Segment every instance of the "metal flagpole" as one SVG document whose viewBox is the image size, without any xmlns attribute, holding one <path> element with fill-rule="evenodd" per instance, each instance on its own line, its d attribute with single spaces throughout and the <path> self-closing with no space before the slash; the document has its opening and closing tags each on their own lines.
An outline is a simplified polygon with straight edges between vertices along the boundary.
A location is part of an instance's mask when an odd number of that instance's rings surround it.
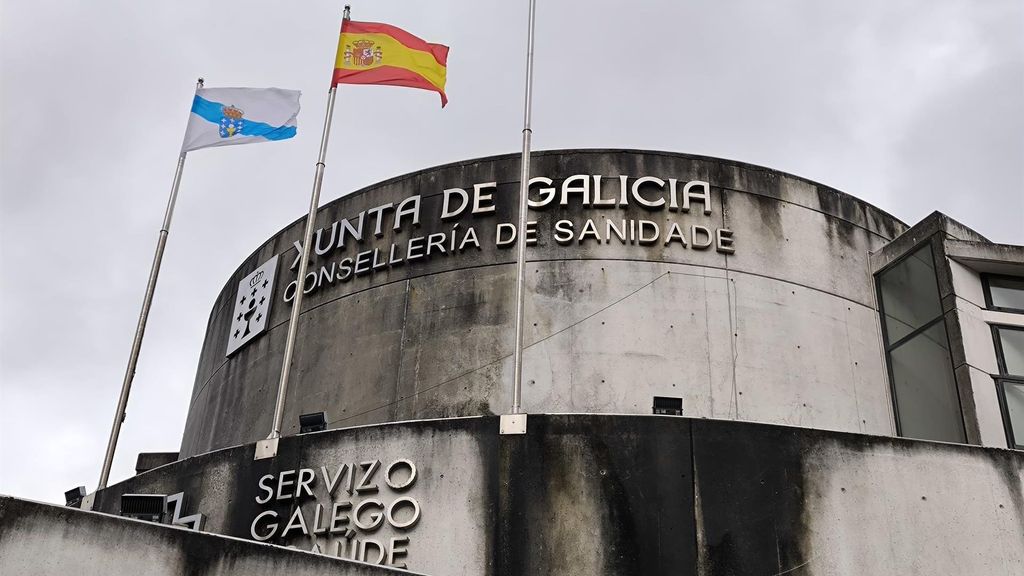
<svg viewBox="0 0 1024 576">
<path fill-rule="evenodd" d="M 97 489 L 104 489 L 107 484 L 121 427 L 126 415 L 126 406 L 135 373 L 142 342 L 165 248 L 187 152 L 182 152 L 179 156 L 170 194 L 167 204 L 150 273 L 142 307 L 137 325 L 128 363 L 109 439 Z M 197 90 L 203 87 L 204 79 L 198 78 L 196 88 Z"/>
<path fill-rule="evenodd" d="M 522 390 L 524 296 L 526 244 L 526 234 L 530 164 L 532 96 L 534 39 L 534 31 L 536 0 L 529 0 L 529 15 L 526 76 L 524 114 L 524 124 L 522 135 L 521 181 L 519 203 L 519 217 L 517 233 L 516 300 L 514 366 L 514 376 L 512 406 L 512 414 L 521 414 Z"/>
<path fill-rule="evenodd" d="M 327 148 L 332 119 L 336 93 L 336 85 L 332 85 L 329 95 L 318 159 L 316 164 L 313 188 L 309 211 L 306 221 L 302 253 L 297 278 L 297 287 L 292 306 L 274 413 L 272 430 L 266 440 L 258 444 L 256 452 L 256 459 L 271 457 L 276 455 L 276 440 L 280 438 L 284 412 L 284 406 L 303 296 L 304 281 L 307 271 L 312 237 L 324 173 Z M 350 19 L 350 7 L 346 4 L 343 15 L 343 22 Z"/>
</svg>

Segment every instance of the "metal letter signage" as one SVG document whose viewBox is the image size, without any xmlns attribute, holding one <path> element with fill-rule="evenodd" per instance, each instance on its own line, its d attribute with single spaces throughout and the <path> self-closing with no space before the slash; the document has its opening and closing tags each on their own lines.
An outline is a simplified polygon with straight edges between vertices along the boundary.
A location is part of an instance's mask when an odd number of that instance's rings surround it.
<svg viewBox="0 0 1024 576">
<path fill-rule="evenodd" d="M 239 282 L 225 356 L 231 355 L 250 341 L 265 331 L 270 312 L 278 259 L 277 254 Z"/>
<path fill-rule="evenodd" d="M 333 221 L 312 234 L 310 256 L 313 261 L 300 284 L 304 295 L 413 262 L 454 257 L 487 250 L 490 246 L 506 249 L 516 246 L 518 237 L 525 237 L 526 246 L 560 246 L 564 247 L 631 246 L 651 247 L 653 260 L 673 258 L 685 264 L 688 254 L 703 251 L 725 254 L 735 254 L 737 238 L 731 229 L 720 226 L 710 215 L 724 204 L 714 198 L 709 180 L 688 180 L 671 177 L 587 174 L 583 173 L 557 179 L 537 175 L 530 179 L 528 206 L 535 219 L 527 219 L 524 234 L 517 234 L 517 223 L 485 220 L 498 217 L 500 205 L 515 196 L 499 191 L 500 185 L 510 189 L 511 184 L 488 181 L 443 188 L 433 214 L 420 214 L 424 206 L 422 193 L 362 210 L 358 214 Z M 295 299 L 300 283 L 297 279 L 285 285 L 279 297 L 287 305 Z M 289 250 L 290 271 L 298 269 L 303 251 L 303 242 L 293 241 L 294 254 Z M 436 224 L 431 232 L 416 230 L 422 220 L 432 220 Z M 544 219 L 546 210 L 558 210 L 557 214 Z M 387 231 L 396 233 L 383 241 Z M 664 212 L 664 219 L 654 213 Z"/>
<path fill-rule="evenodd" d="M 399 457 L 385 467 L 380 459 L 320 466 L 318 475 L 315 468 L 290 469 L 264 475 L 257 482 L 256 504 L 271 507 L 258 513 L 251 522 L 250 535 L 254 540 L 303 548 L 315 553 L 404 569 L 408 558 L 411 532 L 421 519 L 422 511 L 419 501 L 409 493 L 417 481 L 417 467 L 412 460 Z"/>
</svg>

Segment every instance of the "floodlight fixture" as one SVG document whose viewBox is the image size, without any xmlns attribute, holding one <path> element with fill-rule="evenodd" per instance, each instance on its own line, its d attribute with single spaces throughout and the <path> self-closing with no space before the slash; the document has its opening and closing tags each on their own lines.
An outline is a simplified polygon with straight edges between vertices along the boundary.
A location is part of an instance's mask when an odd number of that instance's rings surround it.
<svg viewBox="0 0 1024 576">
<path fill-rule="evenodd" d="M 64 492 L 64 494 L 67 508 L 68 507 L 80 508 L 83 499 L 87 494 L 87 490 L 83 485 Z"/>
<path fill-rule="evenodd" d="M 327 429 L 327 424 L 325 412 L 320 412 L 305 414 L 301 415 L 299 419 L 300 429 L 300 434 L 323 431 Z"/>
<path fill-rule="evenodd" d="M 152 522 L 163 523 L 167 509 L 167 496 L 160 494 L 122 494 L 121 501 L 120 516 L 127 517 Z"/>
<path fill-rule="evenodd" d="M 682 399 L 677 397 L 663 397 L 655 396 L 653 399 L 653 414 L 660 415 L 671 415 L 680 416 L 683 414 Z"/>
</svg>

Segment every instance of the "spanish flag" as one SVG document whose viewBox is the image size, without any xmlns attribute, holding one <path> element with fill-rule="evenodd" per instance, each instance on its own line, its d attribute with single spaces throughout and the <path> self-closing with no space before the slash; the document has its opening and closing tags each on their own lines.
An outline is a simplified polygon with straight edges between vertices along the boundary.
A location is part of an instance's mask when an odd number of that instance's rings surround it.
<svg viewBox="0 0 1024 576">
<path fill-rule="evenodd" d="M 343 20 L 332 84 L 373 84 L 411 87 L 435 91 L 440 93 L 442 108 L 448 103 L 444 90 L 446 78 L 446 63 L 449 47 L 441 45 L 429 43 L 399 28 L 386 24 Z"/>
</svg>

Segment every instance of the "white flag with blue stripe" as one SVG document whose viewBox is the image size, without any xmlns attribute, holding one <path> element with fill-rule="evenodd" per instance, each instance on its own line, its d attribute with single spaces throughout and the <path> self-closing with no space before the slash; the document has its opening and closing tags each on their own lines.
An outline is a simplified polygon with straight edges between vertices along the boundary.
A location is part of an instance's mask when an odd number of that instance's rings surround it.
<svg viewBox="0 0 1024 576">
<path fill-rule="evenodd" d="M 296 136 L 300 91 L 272 88 L 201 88 L 196 91 L 182 148 L 182 153 L 208 147 L 262 142 L 288 139 Z"/>
</svg>

